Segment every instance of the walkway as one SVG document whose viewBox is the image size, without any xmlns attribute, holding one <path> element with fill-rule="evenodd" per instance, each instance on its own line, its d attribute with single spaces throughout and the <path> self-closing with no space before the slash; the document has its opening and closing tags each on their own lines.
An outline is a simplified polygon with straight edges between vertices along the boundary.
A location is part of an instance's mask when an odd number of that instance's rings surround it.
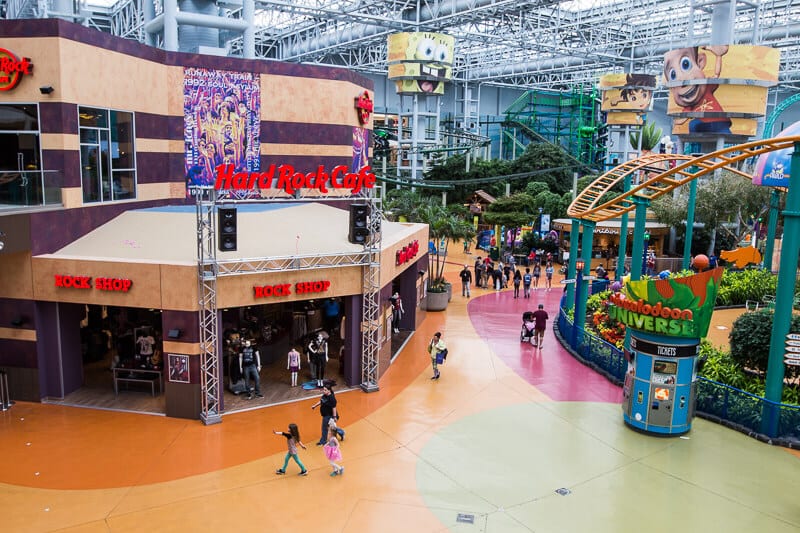
<svg viewBox="0 0 800 533">
<path fill-rule="evenodd" d="M 462 531 L 562 533 L 581 532 L 706 532 L 787 532 L 800 530 L 800 459 L 781 448 L 772 447 L 698 418 L 686 438 L 653 438 L 636 433 L 623 426 L 618 389 L 571 359 L 548 329 L 541 354 L 519 340 L 522 312 L 541 301 L 554 319 L 562 285 L 549 292 L 538 290 L 531 300 L 514 300 L 511 292 L 475 291 L 469 300 L 461 297 L 458 283 L 447 313 L 431 313 L 381 381 L 379 393 L 343 392 L 338 395 L 347 437 L 343 444 L 345 475 L 332 479 L 321 450 L 312 445 L 300 455 L 311 475 L 298 477 L 292 463 L 287 476 L 273 475 L 283 458 L 286 440 L 270 432 L 298 422 L 304 442 L 313 443 L 319 436 L 319 416 L 306 401 L 225 416 L 221 425 L 205 427 L 200 422 L 21 402 L 0 415 L 0 532 L 64 531 L 79 532 L 170 531 L 419 532 Z M 424 352 L 429 337 L 441 330 L 451 350 L 440 381 L 430 381 L 429 359 Z M 453 281 L 459 268 L 448 266 Z"/>
</svg>

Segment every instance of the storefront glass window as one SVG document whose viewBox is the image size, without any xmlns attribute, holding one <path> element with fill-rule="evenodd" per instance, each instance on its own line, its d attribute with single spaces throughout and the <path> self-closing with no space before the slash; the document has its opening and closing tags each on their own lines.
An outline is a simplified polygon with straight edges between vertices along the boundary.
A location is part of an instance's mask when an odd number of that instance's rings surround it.
<svg viewBox="0 0 800 533">
<path fill-rule="evenodd" d="M 36 104 L 17 104 L 0 104 L 0 205 L 25 206 L 36 206 L 45 204 L 46 177 L 41 168 L 41 152 L 39 138 L 38 108 Z M 61 198 L 55 198 L 51 203 L 59 203 Z"/>
<path fill-rule="evenodd" d="M 136 178 L 134 136 L 134 113 L 85 107 L 79 107 L 79 114 L 81 153 L 81 166 L 83 197 L 85 203 L 117 201 L 136 198 Z"/>
</svg>

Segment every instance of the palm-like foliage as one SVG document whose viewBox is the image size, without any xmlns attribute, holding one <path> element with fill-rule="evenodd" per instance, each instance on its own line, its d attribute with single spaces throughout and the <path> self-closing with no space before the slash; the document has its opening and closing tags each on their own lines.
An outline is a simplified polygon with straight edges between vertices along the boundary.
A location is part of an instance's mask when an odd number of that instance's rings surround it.
<svg viewBox="0 0 800 533">
<path fill-rule="evenodd" d="M 429 237 L 438 247 L 443 241 L 444 245 L 436 254 L 429 254 L 428 269 L 428 291 L 433 292 L 443 292 L 445 288 L 444 269 L 449 241 L 459 241 L 467 238 L 471 239 L 475 237 L 476 231 L 470 223 L 453 213 L 433 198 L 424 198 L 414 191 L 396 191 L 385 204 L 385 212 L 391 213 L 390 217 L 396 220 L 403 218 L 410 222 L 424 223 L 429 225 Z"/>
<path fill-rule="evenodd" d="M 641 150 L 646 151 L 650 151 L 659 144 L 662 137 L 662 128 L 656 128 L 655 122 L 645 122 L 640 131 L 631 132 L 629 135 L 629 140 L 632 148 L 639 148 L 639 139 L 641 134 Z"/>
</svg>

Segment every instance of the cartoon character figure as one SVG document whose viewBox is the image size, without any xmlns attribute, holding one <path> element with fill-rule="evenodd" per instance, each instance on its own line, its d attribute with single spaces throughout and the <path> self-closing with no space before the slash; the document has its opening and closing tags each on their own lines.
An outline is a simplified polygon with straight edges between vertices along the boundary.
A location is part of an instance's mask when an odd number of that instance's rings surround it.
<svg viewBox="0 0 800 533">
<path fill-rule="evenodd" d="M 664 69 L 664 76 L 668 84 L 687 83 L 669 88 L 672 99 L 685 112 L 722 113 L 724 111 L 714 94 L 719 84 L 697 84 L 696 81 L 706 78 L 704 71 L 707 63 L 707 57 L 703 51 L 708 51 L 716 56 L 714 78 L 719 78 L 722 66 L 722 56 L 728 52 L 728 45 L 719 45 L 676 49 L 665 54 Z M 707 133 L 730 134 L 731 119 L 724 117 L 708 117 L 690 118 L 675 119 L 675 124 L 683 124 L 689 120 L 689 133 Z"/>
<path fill-rule="evenodd" d="M 430 32 L 404 32 L 390 35 L 388 41 L 389 78 L 396 81 L 398 93 L 444 94 L 444 81 L 451 79 L 455 39 L 448 35 Z"/>
<path fill-rule="evenodd" d="M 633 74 L 628 73 L 626 77 L 626 84 L 629 86 L 621 89 L 619 95 L 610 99 L 610 106 L 616 107 L 624 103 L 623 108 L 633 110 L 645 110 L 649 109 L 652 101 L 652 88 L 647 87 L 654 87 L 654 77 L 649 75 Z"/>
</svg>

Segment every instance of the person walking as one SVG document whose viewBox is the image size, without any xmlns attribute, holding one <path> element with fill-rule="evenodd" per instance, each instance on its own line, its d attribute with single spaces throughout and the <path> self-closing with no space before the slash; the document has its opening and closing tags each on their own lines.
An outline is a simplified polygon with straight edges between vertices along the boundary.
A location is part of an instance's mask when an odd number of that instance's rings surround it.
<svg viewBox="0 0 800 533">
<path fill-rule="evenodd" d="M 549 317 L 544 308 L 543 304 L 539 304 L 537 310 L 533 314 L 535 326 L 534 330 L 535 340 L 535 345 L 540 349 L 542 348 L 543 338 L 546 328 L 546 323 Z"/>
<path fill-rule="evenodd" d="M 530 298 L 530 293 L 532 277 L 529 266 L 525 268 L 525 273 L 523 276 L 523 290 L 524 298 Z"/>
<path fill-rule="evenodd" d="M 336 437 L 337 428 L 334 420 L 332 418 L 328 429 L 327 440 L 323 448 L 325 455 L 329 462 L 333 470 L 330 475 L 332 477 L 343 474 L 344 468 L 336 462 L 342 460 L 342 456 L 339 442 Z"/>
<path fill-rule="evenodd" d="M 288 450 L 285 456 L 283 467 L 277 470 L 275 474 L 284 475 L 290 458 L 294 459 L 294 460 L 301 469 L 300 476 L 305 476 L 309 473 L 298 457 L 297 446 L 307 449 L 305 445 L 301 441 L 297 424 L 290 423 L 288 427 L 288 432 L 284 432 L 273 430 L 274 434 L 284 436 L 287 440 L 287 444 Z"/>
<path fill-rule="evenodd" d="M 552 287 L 552 280 L 554 268 L 553 267 L 552 262 L 548 262 L 545 268 L 546 289 L 549 291 Z"/>
<path fill-rule="evenodd" d="M 539 263 L 538 262 L 534 264 L 533 273 L 533 285 L 534 289 L 538 289 L 538 286 L 541 273 L 541 267 Z"/>
<path fill-rule="evenodd" d="M 287 363 L 287 368 L 291 374 L 291 387 L 297 386 L 297 381 L 298 373 L 301 367 L 301 358 L 300 354 L 295 347 L 291 347 L 293 348 L 288 352 Z"/>
<path fill-rule="evenodd" d="M 438 369 L 438 365 L 442 360 L 439 354 L 445 350 L 446 350 L 446 345 L 441 337 L 443 335 L 439 332 L 436 332 L 431 340 L 429 344 L 428 351 L 431 358 L 431 361 L 433 372 L 432 380 L 438 380 L 440 377 L 440 373 Z"/>
<path fill-rule="evenodd" d="M 258 350 L 253 348 L 250 340 L 246 340 L 239 354 L 239 367 L 240 373 L 244 376 L 246 389 L 249 393 L 248 399 L 252 400 L 254 396 L 254 390 L 250 386 L 250 381 L 253 381 L 255 392 L 255 396 L 260 398 L 263 397 L 260 390 L 260 374 L 261 367 L 260 354 Z"/>
<path fill-rule="evenodd" d="M 463 269 L 459 275 L 462 282 L 462 296 L 469 298 L 470 296 L 470 287 L 472 280 L 472 273 L 469 268 L 467 264 L 465 264 Z"/>
<path fill-rule="evenodd" d="M 522 281 L 522 275 L 519 269 L 515 268 L 514 271 L 513 281 L 514 287 L 514 297 L 516 300 L 519 296 L 520 285 Z"/>
<path fill-rule="evenodd" d="M 321 435 L 317 445 L 321 446 L 325 444 L 329 428 L 329 424 L 331 419 L 335 420 L 339 418 L 337 407 L 337 401 L 333 389 L 333 383 L 326 381 L 323 386 L 322 390 L 322 394 L 318 402 L 311 406 L 312 410 L 320 405 L 320 414 L 322 418 Z M 343 429 L 337 427 L 337 432 L 340 436 L 343 441 L 346 434 Z"/>
</svg>

